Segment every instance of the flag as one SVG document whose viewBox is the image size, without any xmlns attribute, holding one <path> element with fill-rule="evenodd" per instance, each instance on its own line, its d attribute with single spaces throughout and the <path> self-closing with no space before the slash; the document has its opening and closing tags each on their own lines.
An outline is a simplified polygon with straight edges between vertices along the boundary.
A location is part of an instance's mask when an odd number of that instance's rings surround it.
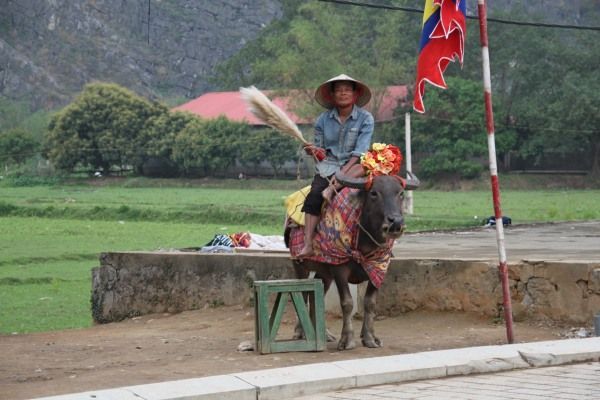
<svg viewBox="0 0 600 400">
<path fill-rule="evenodd" d="M 464 39 L 466 32 L 466 0 L 426 0 L 424 10 L 422 31 L 417 66 L 417 76 L 413 104 L 414 111 L 425 113 L 423 98 L 426 82 L 442 88 L 447 88 L 443 75 L 448 63 L 458 58 L 462 66 L 464 49 Z"/>
</svg>

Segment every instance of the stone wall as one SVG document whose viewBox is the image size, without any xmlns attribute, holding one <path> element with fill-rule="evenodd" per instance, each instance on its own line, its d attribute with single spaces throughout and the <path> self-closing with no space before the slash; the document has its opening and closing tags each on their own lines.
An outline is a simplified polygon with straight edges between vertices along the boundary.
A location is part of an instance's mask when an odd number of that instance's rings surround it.
<svg viewBox="0 0 600 400">
<path fill-rule="evenodd" d="M 293 271 L 288 256 L 283 254 L 203 254 L 182 252 L 160 253 L 134 253 L 103 253 L 100 257 L 100 267 L 94 268 L 92 274 L 92 311 L 94 320 L 101 323 L 116 321 L 142 314 L 166 312 L 178 312 L 216 305 L 252 305 L 252 281 L 259 280 L 293 278 Z M 502 292 L 496 265 L 488 262 L 453 260 L 405 260 L 393 259 L 386 280 L 378 295 L 378 314 L 391 315 L 418 309 L 473 312 L 492 317 L 502 316 Z M 532 319 L 546 319 L 579 323 L 591 321 L 595 313 L 600 312 L 600 263 L 553 263 L 525 262 L 509 265 L 513 313 L 515 320 Z M 336 308 L 337 304 L 329 304 L 328 309 Z M 331 296 L 326 300 L 332 302 Z"/>
<path fill-rule="evenodd" d="M 280 257 L 222 254 L 172 253 L 101 253 L 100 258 L 101 266 L 92 270 L 92 312 L 94 321 L 102 323 L 115 321 L 134 316 L 152 313 L 168 312 L 172 313 L 218 305 L 252 304 L 253 288 L 253 280 L 285 279 L 294 278 L 290 262 Z"/>
<path fill-rule="evenodd" d="M 419 309 L 446 311 L 463 311 L 474 312 L 489 316 L 502 316 L 502 289 L 496 264 L 485 262 L 454 260 L 393 260 L 385 282 L 378 299 L 379 312 L 388 315 Z M 590 322 L 595 314 L 600 312 L 600 263 L 577 263 L 531 262 L 523 261 L 509 265 L 509 280 L 514 320 L 546 318 L 557 321 L 566 321 L 578 323 Z"/>
<path fill-rule="evenodd" d="M 515 317 L 524 318 L 540 315 L 545 316 L 553 320 L 566 320 L 576 322 L 590 322 L 595 314 L 600 312 L 600 263 L 581 263 L 526 262 L 515 265 L 510 272 L 511 286 L 511 295 L 513 299 L 513 311 Z"/>
</svg>

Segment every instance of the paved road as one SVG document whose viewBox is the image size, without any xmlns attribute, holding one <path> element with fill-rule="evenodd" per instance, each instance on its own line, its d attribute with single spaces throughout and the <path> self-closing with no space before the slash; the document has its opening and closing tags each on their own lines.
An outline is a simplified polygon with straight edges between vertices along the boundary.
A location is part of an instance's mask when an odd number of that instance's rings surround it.
<svg viewBox="0 0 600 400">
<path fill-rule="evenodd" d="M 516 225 L 505 228 L 505 244 L 508 262 L 517 262 L 521 260 L 528 260 L 582 262 L 600 262 L 600 221 L 586 221 L 531 225 Z M 495 228 L 486 228 L 482 227 L 474 230 L 409 234 L 405 235 L 396 242 L 394 253 L 397 258 L 422 258 L 494 260 L 498 261 L 498 250 Z"/>
<path fill-rule="evenodd" d="M 491 374 L 474 375 L 439 379 L 433 379 L 401 384 L 391 384 L 339 391 L 295 398 L 295 400 L 343 400 L 350 399 L 373 400 L 397 399 L 434 400 L 459 399 L 464 400 L 585 400 L 600 399 L 600 361 L 580 364 L 503 372 Z"/>
</svg>

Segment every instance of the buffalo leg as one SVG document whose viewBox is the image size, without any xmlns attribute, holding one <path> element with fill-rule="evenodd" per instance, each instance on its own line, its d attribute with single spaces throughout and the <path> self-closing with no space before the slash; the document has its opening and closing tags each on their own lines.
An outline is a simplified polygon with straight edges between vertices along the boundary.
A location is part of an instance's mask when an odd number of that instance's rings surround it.
<svg viewBox="0 0 600 400">
<path fill-rule="evenodd" d="M 348 280 L 350 269 L 346 267 L 337 266 L 332 268 L 334 272 L 334 277 L 336 284 L 338 290 L 343 317 L 343 324 L 341 337 L 338 343 L 338 350 L 349 350 L 355 348 L 356 344 L 354 340 L 354 333 L 352 323 L 352 316 L 353 302 L 349 287 Z"/>
<path fill-rule="evenodd" d="M 297 279 L 306 279 L 309 277 L 310 271 L 306 269 L 300 264 L 300 266 L 298 262 L 294 262 L 295 275 Z M 304 339 L 305 337 L 304 331 L 301 324 L 299 320 L 297 320 L 294 331 L 293 339 L 296 340 L 300 339 Z M 308 299 L 306 294 L 303 294 L 305 304 Z"/>
<path fill-rule="evenodd" d="M 375 311 L 378 289 L 373 286 L 369 281 L 364 299 L 364 318 L 361 332 L 362 344 L 365 346 L 370 348 L 381 347 L 383 343 L 374 335 L 374 323 Z"/>
<path fill-rule="evenodd" d="M 297 279 L 306 279 L 309 277 L 310 271 L 306 270 L 300 265 L 294 264 L 295 272 Z M 305 334 L 301 324 L 298 319 L 295 326 L 293 338 L 294 340 L 305 339 Z M 317 272 L 314 279 L 321 279 L 323 283 L 324 287 L 324 296 L 331 286 L 332 281 L 331 277 L 326 277 L 322 276 Z M 336 337 L 326 328 L 326 332 L 327 342 L 336 342 Z M 303 295 L 305 303 L 307 304 L 308 296 L 305 292 Z"/>
<path fill-rule="evenodd" d="M 315 274 L 315 278 L 320 278 L 322 281 L 324 285 L 324 298 L 332 284 L 332 280 L 331 278 L 319 277 L 319 274 Z M 330 331 L 326 326 L 326 338 L 327 342 L 334 342 L 336 341 L 336 337 Z"/>
</svg>

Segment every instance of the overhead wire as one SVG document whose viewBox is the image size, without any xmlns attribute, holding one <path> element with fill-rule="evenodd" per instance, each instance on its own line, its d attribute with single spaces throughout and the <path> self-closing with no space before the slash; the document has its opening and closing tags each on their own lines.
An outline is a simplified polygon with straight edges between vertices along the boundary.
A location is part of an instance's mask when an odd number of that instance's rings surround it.
<svg viewBox="0 0 600 400">
<path fill-rule="evenodd" d="M 569 29 L 581 30 L 600 31 L 600 27 L 598 26 L 570 25 L 572 24 L 560 24 L 512 20 L 489 17 L 488 15 L 487 20 L 490 22 L 512 25 L 527 26 L 548 28 Z M 422 14 L 424 10 L 411 7 L 397 6 L 378 4 L 348 0 L 317 0 L 321 2 L 370 8 L 393 10 L 398 11 L 402 11 Z M 466 15 L 467 19 L 477 20 L 480 18 L 475 15 Z"/>
</svg>

